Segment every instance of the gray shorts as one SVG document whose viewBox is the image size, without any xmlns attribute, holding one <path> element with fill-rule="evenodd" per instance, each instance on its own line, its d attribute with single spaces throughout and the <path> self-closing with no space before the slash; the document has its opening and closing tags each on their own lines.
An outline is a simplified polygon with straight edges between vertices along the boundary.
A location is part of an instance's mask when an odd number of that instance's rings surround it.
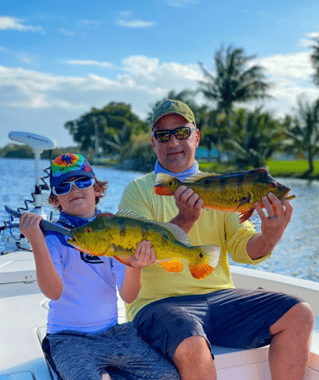
<svg viewBox="0 0 319 380">
<path fill-rule="evenodd" d="M 153 302 L 139 311 L 134 320 L 136 326 L 140 335 L 157 350 L 161 351 L 165 355 L 172 360 L 175 350 L 184 339 L 194 335 L 203 336 L 207 341 L 210 348 L 214 345 L 227 347 L 250 348 L 258 347 L 269 344 L 271 340 L 270 327 L 278 320 L 293 306 L 302 301 L 300 298 L 282 293 L 272 292 L 261 290 L 227 289 L 206 294 L 172 297 Z"/>
<path fill-rule="evenodd" d="M 122 379 L 135 380 L 142 379 L 149 380 L 153 379 L 174 380 L 180 379 L 179 375 L 174 365 L 165 357 L 160 353 L 156 351 L 138 335 L 133 323 L 124 323 L 126 324 L 117 325 L 104 332 L 96 334 L 89 334 L 77 332 L 67 331 L 47 335 L 50 347 L 52 358 L 58 372 L 63 380 L 101 380 L 103 371 L 107 371 L 113 380 L 124 380 Z"/>
</svg>

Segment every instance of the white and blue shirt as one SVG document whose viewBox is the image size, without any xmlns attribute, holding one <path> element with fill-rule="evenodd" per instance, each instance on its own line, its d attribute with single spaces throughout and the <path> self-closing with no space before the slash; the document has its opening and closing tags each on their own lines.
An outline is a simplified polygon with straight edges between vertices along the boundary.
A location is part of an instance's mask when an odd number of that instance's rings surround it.
<svg viewBox="0 0 319 380">
<path fill-rule="evenodd" d="M 117 324 L 118 316 L 116 286 L 119 290 L 124 280 L 125 270 L 125 265 L 110 257 L 89 255 L 78 251 L 67 243 L 67 237 L 57 233 L 46 235 L 46 241 L 53 263 L 63 282 L 63 291 L 61 297 L 57 300 L 51 300 L 49 303 L 49 308 L 47 328 L 47 333 L 55 333 L 68 330 L 90 333 L 95 333 L 104 331 Z"/>
</svg>

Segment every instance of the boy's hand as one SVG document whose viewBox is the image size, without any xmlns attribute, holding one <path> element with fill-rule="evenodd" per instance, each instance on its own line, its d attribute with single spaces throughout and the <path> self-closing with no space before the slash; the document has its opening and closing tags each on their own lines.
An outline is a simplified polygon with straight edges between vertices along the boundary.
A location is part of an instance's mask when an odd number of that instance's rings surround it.
<svg viewBox="0 0 319 380">
<path fill-rule="evenodd" d="M 43 234 L 39 225 L 42 219 L 43 219 L 41 215 L 36 214 L 34 213 L 26 212 L 20 217 L 19 226 L 20 230 L 23 235 L 31 242 L 33 237 L 39 236 L 40 233 L 43 237 Z"/>
<path fill-rule="evenodd" d="M 131 266 L 136 269 L 141 269 L 156 262 L 156 257 L 154 249 L 151 247 L 151 243 L 152 242 L 143 240 L 141 243 L 139 243 L 137 247 L 133 256 L 131 256 L 130 261 Z"/>
</svg>

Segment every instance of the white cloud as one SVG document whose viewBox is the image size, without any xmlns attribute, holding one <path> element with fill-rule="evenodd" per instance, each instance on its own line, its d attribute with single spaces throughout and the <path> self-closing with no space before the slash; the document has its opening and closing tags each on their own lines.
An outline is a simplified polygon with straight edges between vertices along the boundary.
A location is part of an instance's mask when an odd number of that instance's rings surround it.
<svg viewBox="0 0 319 380">
<path fill-rule="evenodd" d="M 15 30 L 25 32 L 29 31 L 34 32 L 40 32 L 44 33 L 43 27 L 39 26 L 25 25 L 22 20 L 13 17 L 5 16 L 0 16 L 0 30 Z"/>
<path fill-rule="evenodd" d="M 114 68 L 113 64 L 112 64 L 108 62 L 99 61 L 89 60 L 80 60 L 70 59 L 68 60 L 63 60 L 60 62 L 65 63 L 70 65 L 89 66 L 96 66 L 104 68 Z"/>
<path fill-rule="evenodd" d="M 187 88 L 195 90 L 198 86 L 197 81 L 204 79 L 198 64 L 189 64 L 185 65 L 175 62 L 162 62 L 157 58 L 152 58 L 144 56 L 131 56 L 122 60 L 121 67 L 114 67 L 112 63 L 90 60 L 65 60 L 64 64 L 90 66 L 94 71 L 94 67 L 104 67 L 118 70 L 117 75 L 114 79 L 108 78 L 107 74 L 101 75 L 91 72 L 83 76 L 61 76 L 24 69 L 0 66 L 0 109 L 5 121 L 1 126 L 1 130 L 7 129 L 17 129 L 27 116 L 30 123 L 36 125 L 41 124 L 41 120 L 45 119 L 47 135 L 56 131 L 57 121 L 62 132 L 64 123 L 68 120 L 77 118 L 82 114 L 89 111 L 91 107 L 101 108 L 112 101 L 121 101 L 132 105 L 133 112 L 144 118 L 150 110 L 151 105 L 168 94 L 171 89 L 178 92 Z M 257 62 L 266 68 L 270 79 L 275 84 L 270 92 L 275 99 L 267 102 L 265 106 L 269 109 L 273 109 L 277 115 L 282 116 L 291 112 L 291 108 L 296 105 L 297 97 L 305 93 L 310 100 L 318 99 L 318 90 L 309 82 L 312 71 L 309 59 L 309 53 L 300 52 L 295 54 L 270 56 L 261 59 Z M 201 104 L 202 98 L 197 96 L 196 100 Z M 19 118 L 20 122 L 15 124 L 12 120 Z M 60 146 L 65 146 L 65 141 L 61 139 Z M 41 129 L 33 132 L 41 134 Z"/>
<path fill-rule="evenodd" d="M 75 32 L 71 31 L 68 31 L 63 28 L 61 28 L 60 27 L 59 32 L 68 36 L 75 36 Z"/>
<path fill-rule="evenodd" d="M 299 40 L 298 45 L 298 46 L 302 47 L 306 47 L 308 48 L 313 46 L 314 42 L 313 38 L 314 39 L 319 38 L 319 32 L 312 32 L 310 33 L 306 33 L 306 37 L 308 38 L 303 38 Z"/>
<path fill-rule="evenodd" d="M 308 79 L 311 74 L 313 74 L 313 69 L 311 65 L 310 56 L 311 52 L 301 52 L 299 53 L 283 55 L 280 54 L 263 58 L 258 60 L 258 63 L 266 69 L 268 73 L 275 77 L 286 77 L 294 79 L 300 79 L 304 80 Z"/>
<path fill-rule="evenodd" d="M 155 25 L 155 22 L 151 21 L 133 20 L 128 20 L 118 19 L 117 21 L 117 25 L 122 27 L 135 28 L 146 28 L 151 27 Z"/>
</svg>

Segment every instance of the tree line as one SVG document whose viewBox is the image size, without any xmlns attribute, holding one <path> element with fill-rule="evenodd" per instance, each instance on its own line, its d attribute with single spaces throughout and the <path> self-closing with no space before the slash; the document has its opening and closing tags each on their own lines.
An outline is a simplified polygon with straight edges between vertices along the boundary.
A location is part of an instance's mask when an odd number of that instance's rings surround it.
<svg viewBox="0 0 319 380">
<path fill-rule="evenodd" d="M 66 122 L 64 126 L 69 132 L 77 145 L 78 150 L 92 159 L 101 156 L 109 156 L 120 162 L 130 161 L 135 163 L 135 169 L 151 170 L 156 160 L 150 141 L 150 125 L 152 110 L 157 104 L 165 99 L 173 99 L 180 100 L 188 104 L 195 114 L 196 125 L 201 132 L 201 146 L 207 148 L 208 152 L 215 148 L 217 152 L 217 161 L 220 161 L 222 151 L 227 153 L 228 157 L 241 169 L 252 167 L 261 167 L 278 152 L 293 153 L 308 161 L 309 166 L 307 174 L 313 174 L 315 157 L 319 152 L 319 98 L 312 102 L 299 97 L 296 108 L 283 118 L 276 118 L 272 112 L 264 110 L 262 106 L 257 106 L 253 109 L 246 106 L 248 102 L 270 99 L 269 90 L 273 84 L 267 78 L 263 66 L 251 64 L 255 57 L 246 55 L 243 48 L 236 48 L 231 45 L 226 48 L 222 45 L 216 52 L 214 57 L 215 69 L 210 72 L 200 61 L 199 65 L 205 79 L 198 82 L 198 88 L 194 91 L 187 89 L 180 92 L 170 91 L 165 98 L 150 106 L 150 110 L 145 120 L 141 120 L 131 109 L 131 105 L 121 102 L 111 102 L 101 109 L 94 108 L 77 119 Z M 312 78 L 315 85 L 319 87 L 319 38 L 313 38 L 311 59 L 314 70 Z M 9 157 L 14 155 L 15 146 L 10 144 L 0 150 L 0 156 Z M 194 99 L 200 93 L 206 101 L 199 106 Z"/>
</svg>

